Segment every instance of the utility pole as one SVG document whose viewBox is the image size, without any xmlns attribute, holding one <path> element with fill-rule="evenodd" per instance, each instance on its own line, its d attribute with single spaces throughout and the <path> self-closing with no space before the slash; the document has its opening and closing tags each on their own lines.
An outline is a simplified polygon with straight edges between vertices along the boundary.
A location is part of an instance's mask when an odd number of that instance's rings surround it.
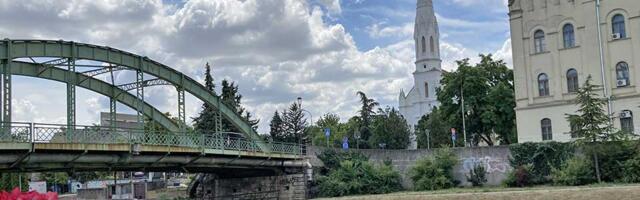
<svg viewBox="0 0 640 200">
<path fill-rule="evenodd" d="M 606 80 L 604 56 L 603 44 L 602 35 L 601 24 L 600 17 L 601 19 L 600 8 L 601 2 L 600 0 L 596 0 L 596 6 L 595 4 L 596 14 L 596 24 L 598 36 L 599 53 L 600 59 L 601 76 L 603 87 L 603 92 L 604 96 L 607 100 L 607 109 L 608 113 L 609 125 L 612 125 L 612 100 L 608 90 L 608 88 Z"/>
<path fill-rule="evenodd" d="M 425 129 L 425 132 L 427 136 L 427 149 L 430 149 L 430 131 L 427 129 Z"/>
<path fill-rule="evenodd" d="M 467 143 L 466 126 L 465 120 L 464 97 L 464 88 L 465 87 L 461 87 L 461 103 L 462 117 L 462 121 L 463 137 L 464 147 L 467 147 Z M 464 79 L 463 78 L 462 85 L 463 86 L 464 83 Z M 464 78 L 464 76 L 462 77 Z M 454 145 L 455 147 L 455 144 Z"/>
</svg>

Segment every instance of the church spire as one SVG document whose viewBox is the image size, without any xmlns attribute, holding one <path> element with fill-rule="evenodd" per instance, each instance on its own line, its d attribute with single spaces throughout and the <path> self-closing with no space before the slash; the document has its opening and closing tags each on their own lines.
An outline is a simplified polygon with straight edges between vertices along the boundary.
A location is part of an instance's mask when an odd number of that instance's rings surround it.
<svg viewBox="0 0 640 200">
<path fill-rule="evenodd" d="M 414 37 L 416 54 L 416 71 L 427 71 L 433 69 L 440 69 L 440 60 L 439 37 L 439 33 L 436 16 L 435 16 L 433 4 L 432 0 L 417 0 L 416 18 L 415 21 Z"/>
</svg>

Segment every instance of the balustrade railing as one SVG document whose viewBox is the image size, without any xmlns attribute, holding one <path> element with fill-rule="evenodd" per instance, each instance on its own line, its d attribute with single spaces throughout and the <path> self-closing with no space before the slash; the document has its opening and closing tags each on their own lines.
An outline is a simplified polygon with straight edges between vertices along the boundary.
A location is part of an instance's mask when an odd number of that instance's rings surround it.
<svg viewBox="0 0 640 200">
<path fill-rule="evenodd" d="M 298 144 L 290 143 L 267 142 L 250 140 L 238 133 L 222 132 L 215 133 L 181 132 L 151 131 L 142 129 L 122 128 L 118 128 L 99 126 L 71 126 L 56 124 L 13 122 L 11 123 L 0 123 L 0 142 L 5 143 L 73 143 L 96 144 L 135 144 L 152 145 L 175 146 L 212 149 L 245 151 L 256 152 L 267 152 L 300 155 L 303 151 L 303 146 Z"/>
</svg>

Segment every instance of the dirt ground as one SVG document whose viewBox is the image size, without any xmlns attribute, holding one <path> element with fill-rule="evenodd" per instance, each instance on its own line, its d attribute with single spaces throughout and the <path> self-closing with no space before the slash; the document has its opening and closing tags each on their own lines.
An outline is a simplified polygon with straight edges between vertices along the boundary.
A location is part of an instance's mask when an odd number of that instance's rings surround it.
<svg viewBox="0 0 640 200">
<path fill-rule="evenodd" d="M 186 188 L 168 188 L 166 189 L 162 189 L 154 191 L 148 191 L 147 194 L 146 199 L 163 200 L 169 200 L 174 199 L 180 197 L 180 198 L 184 198 L 188 197 L 187 193 Z"/>
<path fill-rule="evenodd" d="M 517 200 L 525 199 L 530 200 L 629 200 L 640 199 L 640 185 L 629 185 L 617 186 L 614 185 L 610 186 L 597 186 L 575 187 L 552 187 L 536 188 L 514 189 L 503 189 L 504 191 L 499 191 L 502 189 L 457 189 L 451 190 L 447 193 L 439 192 L 409 192 L 380 195 L 372 195 L 335 198 L 333 199 L 348 200 L 371 200 L 375 199 L 388 200 L 420 200 L 424 199 L 435 200 Z"/>
</svg>

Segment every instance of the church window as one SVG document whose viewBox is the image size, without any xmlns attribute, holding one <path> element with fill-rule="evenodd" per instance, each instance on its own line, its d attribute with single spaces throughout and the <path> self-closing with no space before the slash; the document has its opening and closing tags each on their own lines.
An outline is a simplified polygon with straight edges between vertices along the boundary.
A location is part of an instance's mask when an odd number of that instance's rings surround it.
<svg viewBox="0 0 640 200">
<path fill-rule="evenodd" d="M 552 140 L 552 127 L 551 120 L 547 118 L 545 118 L 541 120 L 541 124 L 542 140 L 544 141 L 548 140 Z"/>
<path fill-rule="evenodd" d="M 572 68 L 568 70 L 566 75 L 567 81 L 568 92 L 570 93 L 574 93 L 578 91 L 579 85 L 578 78 L 578 74 L 576 70 Z"/>
<path fill-rule="evenodd" d="M 627 86 L 630 84 L 629 75 L 629 68 L 627 63 L 625 62 L 621 62 L 616 65 L 616 76 L 618 83 L 617 82 L 618 87 L 622 87 Z"/>
<path fill-rule="evenodd" d="M 549 96 L 550 93 L 549 88 L 549 83 L 548 76 L 544 73 L 543 73 L 538 76 L 539 97 L 540 96 Z"/>
<path fill-rule="evenodd" d="M 563 28 L 563 32 L 564 48 L 570 48 L 575 47 L 575 39 L 574 28 L 572 24 L 568 23 L 569 24 L 565 24 Z"/>
<path fill-rule="evenodd" d="M 425 97 L 429 97 L 429 87 L 428 83 L 425 82 L 424 87 L 425 85 Z"/>
<path fill-rule="evenodd" d="M 426 42 L 424 37 L 423 35 L 421 42 L 422 51 L 423 53 L 426 52 Z"/>
<path fill-rule="evenodd" d="M 545 39 L 545 33 L 541 30 L 536 30 L 534 34 L 534 39 L 535 53 L 541 53 L 545 51 L 546 50 Z"/>
<path fill-rule="evenodd" d="M 615 34 L 619 34 L 620 38 L 626 38 L 626 34 L 625 21 L 624 16 L 620 14 L 616 14 L 612 19 L 612 25 L 613 33 Z"/>
<path fill-rule="evenodd" d="M 434 44 L 435 46 L 433 36 L 431 36 L 430 39 L 430 47 L 431 53 L 434 53 L 435 52 L 435 48 Z"/>
</svg>

